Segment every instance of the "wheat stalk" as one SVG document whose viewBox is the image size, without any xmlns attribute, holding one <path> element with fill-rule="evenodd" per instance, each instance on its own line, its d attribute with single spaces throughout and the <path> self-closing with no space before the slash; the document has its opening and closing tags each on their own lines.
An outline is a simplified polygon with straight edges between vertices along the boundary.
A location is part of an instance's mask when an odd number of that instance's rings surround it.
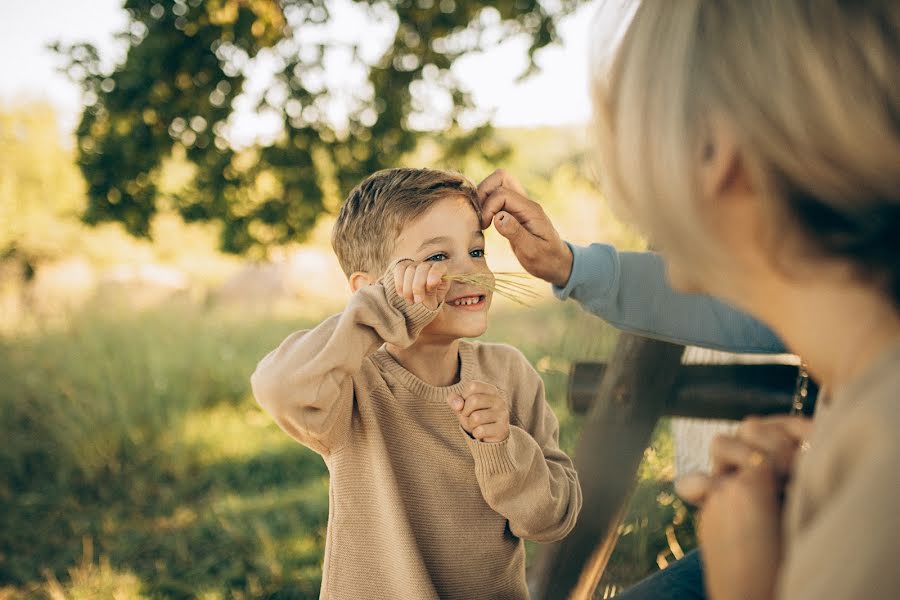
<svg viewBox="0 0 900 600">
<path fill-rule="evenodd" d="M 442 279 L 476 286 L 488 289 L 504 297 L 524 306 L 531 306 L 530 302 L 539 298 L 539 294 L 533 290 L 527 282 L 531 278 L 527 273 L 515 272 L 496 272 L 494 273 L 474 273 L 445 275 Z"/>
</svg>

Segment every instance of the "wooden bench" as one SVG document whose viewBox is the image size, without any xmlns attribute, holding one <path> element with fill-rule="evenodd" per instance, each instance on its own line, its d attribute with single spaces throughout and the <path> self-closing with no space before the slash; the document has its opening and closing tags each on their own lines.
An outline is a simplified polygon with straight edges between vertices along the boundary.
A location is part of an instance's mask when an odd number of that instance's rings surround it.
<svg viewBox="0 0 900 600">
<path fill-rule="evenodd" d="M 798 378 L 798 367 L 784 364 L 682 365 L 685 347 L 622 333 L 608 363 L 575 363 L 571 369 L 569 384 L 569 405 L 573 412 L 587 416 L 575 453 L 575 460 L 583 491 L 584 505 L 575 529 L 563 541 L 542 547 L 529 574 L 529 586 L 535 599 L 587 599 L 592 597 L 618 539 L 618 531 L 634 486 L 636 473 L 657 422 L 662 416 L 675 416 L 738 420 L 750 415 L 788 413 L 792 410 Z M 810 413 L 818 390 L 810 384 L 803 410 Z"/>
</svg>

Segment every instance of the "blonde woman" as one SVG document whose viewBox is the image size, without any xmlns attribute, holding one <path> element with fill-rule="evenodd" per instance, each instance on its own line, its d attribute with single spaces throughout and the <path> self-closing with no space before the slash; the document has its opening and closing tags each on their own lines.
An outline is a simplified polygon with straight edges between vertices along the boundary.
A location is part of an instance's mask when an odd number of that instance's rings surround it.
<svg viewBox="0 0 900 600">
<path fill-rule="evenodd" d="M 889 0 L 684 0 L 677 2 L 644 2 L 637 8 L 609 60 L 596 60 L 593 85 L 602 182 L 608 197 L 661 248 L 670 281 L 677 290 L 714 295 L 765 323 L 790 351 L 802 355 L 825 390 L 812 427 L 807 422 L 782 419 L 750 422 L 737 436 L 720 440 L 713 452 L 714 473 L 681 483 L 684 494 L 702 506 L 700 536 L 706 591 L 713 600 L 900 598 L 900 573 L 893 563 L 900 529 L 900 353 L 900 3 Z M 570 251 L 543 215 L 502 173 L 482 185 L 485 214 L 510 241 L 526 268 L 560 285 L 578 272 Z M 732 314 L 715 328 L 733 331 L 753 322 Z"/>
</svg>

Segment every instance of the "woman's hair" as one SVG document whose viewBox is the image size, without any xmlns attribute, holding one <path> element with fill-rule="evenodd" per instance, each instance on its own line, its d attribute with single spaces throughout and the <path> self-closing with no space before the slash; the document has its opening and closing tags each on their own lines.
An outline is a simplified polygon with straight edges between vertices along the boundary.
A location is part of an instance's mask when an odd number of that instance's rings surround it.
<svg viewBox="0 0 900 600">
<path fill-rule="evenodd" d="M 861 275 L 879 284 L 900 307 L 900 85 L 900 3 L 895 0 L 649 0 L 619 13 L 632 19 L 613 53 L 604 39 L 595 39 L 592 83 L 602 182 L 612 200 L 661 247 L 702 266 L 721 254 L 701 212 L 699 168 L 711 145 L 713 125 L 726 128 L 736 139 L 742 164 L 773 207 L 779 223 L 801 232 L 814 252 L 851 261 Z M 595 23 L 599 29 L 610 12 L 602 9 Z"/>
</svg>

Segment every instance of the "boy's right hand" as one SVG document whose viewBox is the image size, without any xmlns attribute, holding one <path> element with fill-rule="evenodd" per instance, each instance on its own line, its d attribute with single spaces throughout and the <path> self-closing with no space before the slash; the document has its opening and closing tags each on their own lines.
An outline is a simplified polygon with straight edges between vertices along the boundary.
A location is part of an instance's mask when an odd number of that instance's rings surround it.
<svg viewBox="0 0 900 600">
<path fill-rule="evenodd" d="M 439 262 L 416 262 L 411 259 L 405 259 L 398 262 L 394 267 L 394 283 L 397 294 L 411 303 L 421 303 L 430 310 L 434 310 L 443 302 L 452 282 L 443 279 L 447 272 L 446 266 Z"/>
</svg>

